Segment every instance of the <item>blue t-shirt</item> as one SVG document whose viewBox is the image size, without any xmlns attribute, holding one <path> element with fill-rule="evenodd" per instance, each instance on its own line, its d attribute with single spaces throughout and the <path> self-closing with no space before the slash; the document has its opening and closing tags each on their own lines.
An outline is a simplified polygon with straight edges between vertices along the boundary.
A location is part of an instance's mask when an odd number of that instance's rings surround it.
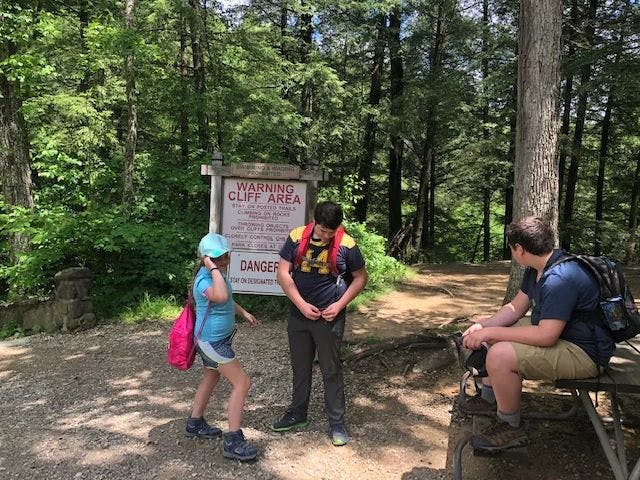
<svg viewBox="0 0 640 480">
<path fill-rule="evenodd" d="M 531 325 L 538 325 L 542 319 L 555 319 L 567 322 L 560 338 L 573 343 L 582 348 L 597 365 L 606 365 L 613 353 L 615 346 L 610 334 L 599 322 L 599 287 L 597 281 L 575 261 L 566 261 L 547 270 L 564 252 L 560 250 L 555 250 L 546 265 L 540 281 L 536 281 L 537 271 L 532 268 L 527 268 L 520 288 L 529 297 L 531 304 Z"/>
<path fill-rule="evenodd" d="M 206 322 L 199 338 L 202 340 L 211 342 L 223 339 L 230 335 L 234 329 L 235 325 L 235 304 L 232 297 L 232 288 L 230 282 L 225 278 L 228 295 L 227 301 L 222 304 L 217 304 L 211 303 L 208 313 Z M 194 334 L 197 336 L 205 315 L 209 301 L 205 295 L 205 291 L 214 284 L 211 274 L 205 267 L 201 267 L 194 280 L 193 291 L 196 315 L 196 322 L 194 330 Z"/>
<path fill-rule="evenodd" d="M 336 265 L 340 275 L 336 277 L 332 272 L 328 263 L 329 243 L 324 243 L 311 239 L 307 250 L 303 256 L 302 265 L 295 266 L 296 251 L 306 226 L 302 226 L 292 230 L 279 253 L 280 257 L 294 264 L 292 276 L 298 291 L 304 300 L 320 309 L 324 309 L 342 297 L 352 280 L 351 272 L 357 271 L 365 267 L 365 262 L 360 251 L 352 237 L 345 233 L 342 237 L 336 259 Z M 292 303 L 291 311 L 301 318 L 305 318 Z"/>
</svg>

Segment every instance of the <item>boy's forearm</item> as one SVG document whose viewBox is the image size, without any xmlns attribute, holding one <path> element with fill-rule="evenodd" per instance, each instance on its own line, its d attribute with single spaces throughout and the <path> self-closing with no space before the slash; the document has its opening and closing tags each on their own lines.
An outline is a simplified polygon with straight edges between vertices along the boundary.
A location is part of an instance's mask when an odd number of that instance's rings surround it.
<svg viewBox="0 0 640 480">
<path fill-rule="evenodd" d="M 509 302 L 503 306 L 500 310 L 493 315 L 487 319 L 479 321 L 483 327 L 504 327 L 512 325 L 520 318 L 513 307 Z"/>
</svg>

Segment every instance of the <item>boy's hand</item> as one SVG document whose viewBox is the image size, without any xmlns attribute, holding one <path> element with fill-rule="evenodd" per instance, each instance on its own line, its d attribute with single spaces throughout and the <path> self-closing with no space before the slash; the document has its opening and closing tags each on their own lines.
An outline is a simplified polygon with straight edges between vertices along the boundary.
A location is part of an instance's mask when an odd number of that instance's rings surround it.
<svg viewBox="0 0 640 480">
<path fill-rule="evenodd" d="M 467 335 L 463 337 L 463 347 L 473 350 L 477 350 L 481 348 L 483 344 L 487 341 L 487 336 L 486 332 L 489 330 L 483 331 L 480 329 L 476 329 L 476 330 Z"/>
<path fill-rule="evenodd" d="M 463 332 L 462 336 L 465 337 L 470 334 L 483 328 L 483 326 L 479 323 L 475 323 L 469 327 Z"/>
<path fill-rule="evenodd" d="M 338 304 L 337 303 L 333 303 L 328 306 L 328 307 L 321 311 L 321 315 L 325 320 L 329 322 L 333 321 L 340 312 L 342 310 Z"/>
<path fill-rule="evenodd" d="M 317 320 L 321 317 L 321 313 L 319 309 L 313 305 L 310 304 L 305 302 L 305 304 L 301 307 L 303 308 L 299 308 L 300 312 L 307 318 L 311 320 Z"/>
</svg>

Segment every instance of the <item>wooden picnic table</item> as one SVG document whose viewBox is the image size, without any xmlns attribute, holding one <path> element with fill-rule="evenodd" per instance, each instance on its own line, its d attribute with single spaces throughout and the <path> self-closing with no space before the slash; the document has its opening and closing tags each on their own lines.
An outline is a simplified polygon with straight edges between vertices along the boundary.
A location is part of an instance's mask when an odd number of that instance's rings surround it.
<svg viewBox="0 0 640 480">
<path fill-rule="evenodd" d="M 528 412 L 526 417 L 551 420 L 566 419 L 576 413 L 576 407 L 581 401 L 586 411 L 613 472 L 615 480 L 640 480 L 640 460 L 638 458 L 630 472 L 627 458 L 618 399 L 618 394 L 640 394 L 640 339 L 635 338 L 630 341 L 619 343 L 607 369 L 597 377 L 582 379 L 562 379 L 555 382 L 555 387 L 569 390 L 577 401 L 569 411 L 560 414 L 547 412 Z M 590 396 L 590 392 L 602 392 L 608 392 L 611 400 L 611 418 L 604 418 L 598 413 Z M 456 480 L 462 480 L 462 450 L 469 441 L 472 434 L 467 434 L 456 446 L 454 454 L 454 476 Z M 459 400 L 464 402 L 466 382 L 469 378 L 470 374 L 466 372 L 460 384 L 461 388 Z M 614 429 L 612 439 L 604 426 L 605 421 L 613 423 Z"/>
<path fill-rule="evenodd" d="M 568 389 L 576 393 L 581 400 L 598 437 L 602 448 L 608 460 L 616 480 L 638 480 L 640 476 L 640 459 L 638 459 L 630 473 L 627 460 L 618 399 L 618 394 L 640 394 L 640 339 L 635 338 L 629 341 L 618 344 L 615 354 L 606 371 L 599 376 L 594 378 L 575 380 L 559 380 L 555 382 L 556 387 Z M 611 412 L 614 429 L 612 440 L 604 427 L 603 419 L 596 410 L 588 392 L 608 391 L 611 401 Z M 611 443 L 615 444 L 615 451 Z"/>
</svg>

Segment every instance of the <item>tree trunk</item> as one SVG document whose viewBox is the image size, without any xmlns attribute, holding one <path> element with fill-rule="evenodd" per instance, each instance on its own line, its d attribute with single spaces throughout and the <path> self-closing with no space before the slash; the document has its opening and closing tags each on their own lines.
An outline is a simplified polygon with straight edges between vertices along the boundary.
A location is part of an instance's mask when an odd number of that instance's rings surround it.
<svg viewBox="0 0 640 480">
<path fill-rule="evenodd" d="M 517 80 L 513 86 L 511 98 L 510 102 L 512 106 L 512 111 L 510 115 L 509 128 L 509 146 L 507 154 L 507 158 L 509 163 L 509 170 L 507 176 L 507 183 L 504 194 L 505 202 L 505 209 L 503 231 L 503 259 L 507 260 L 511 259 L 511 251 L 507 241 L 506 231 L 507 227 L 513 220 L 513 194 L 515 155 L 516 134 L 517 100 Z"/>
<path fill-rule="evenodd" d="M 567 71 L 563 94 L 563 109 L 561 133 L 562 140 L 568 138 L 571 120 L 571 110 L 573 83 L 573 72 Z M 572 0 L 571 14 L 567 29 L 566 41 L 568 45 L 567 59 L 572 59 L 575 54 L 575 33 L 579 26 L 577 0 Z M 560 209 L 562 200 L 564 181 L 565 166 L 568 146 L 561 142 L 559 156 L 559 183 L 558 204 Z"/>
<path fill-rule="evenodd" d="M 306 79 L 302 87 L 300 109 L 299 111 L 302 119 L 300 135 L 305 145 L 309 145 L 308 134 L 311 128 L 313 104 L 313 89 L 311 79 Z M 301 61 L 304 66 L 309 62 L 309 55 L 312 45 L 313 32 L 312 15 L 307 12 L 300 17 L 301 25 L 300 33 L 301 41 Z M 302 166 L 314 168 L 319 168 L 319 158 L 309 159 L 307 146 L 298 148 L 297 163 Z M 304 0 L 301 5 L 304 6 Z M 313 165 L 309 164 L 311 160 Z"/>
<path fill-rule="evenodd" d="M 135 82 L 134 63 L 133 42 L 129 41 L 126 48 L 124 63 L 124 76 L 126 84 L 127 107 L 128 111 L 127 118 L 127 131 L 125 147 L 124 169 L 123 174 L 123 186 L 122 203 L 126 210 L 130 209 L 133 203 L 134 193 L 134 181 L 135 161 L 137 138 L 137 112 Z M 126 31 L 130 33 L 133 31 L 134 23 L 134 16 L 135 0 L 126 0 L 124 18 Z"/>
<path fill-rule="evenodd" d="M 575 193 L 578 177 L 579 166 L 582 158 L 582 144 L 588 97 L 588 92 L 586 86 L 590 78 L 591 72 L 591 63 L 586 63 L 581 67 L 580 84 L 581 92 L 578 98 L 578 102 L 576 110 L 576 120 L 571 153 L 571 158 L 567 176 L 567 181 L 563 217 L 561 237 L 561 247 L 567 250 L 571 250 L 571 242 L 573 227 L 572 223 L 575 198 Z M 595 27 L 595 17 L 598 0 L 590 0 L 589 12 L 584 29 L 585 42 L 589 49 L 593 43 Z"/>
<path fill-rule="evenodd" d="M 195 110 L 197 121 L 198 135 L 200 148 L 207 153 L 212 153 L 214 149 L 210 139 L 209 126 L 209 117 L 206 98 L 206 76 L 201 36 L 201 9 L 198 0 L 189 0 L 189 4 L 191 11 L 189 17 L 191 47 L 192 51 L 193 75 L 194 87 L 197 98 L 197 102 Z"/>
<path fill-rule="evenodd" d="M 366 222 L 370 191 L 371 169 L 374 161 L 376 146 L 377 120 L 374 113 L 370 112 L 367 115 L 364 136 L 364 155 L 358 169 L 358 179 L 363 183 L 360 191 L 361 195 L 355 204 L 355 219 L 359 222 Z M 379 105 L 381 97 L 381 77 L 384 59 L 385 35 L 385 15 L 378 15 L 377 20 L 377 34 L 370 78 L 370 86 L 368 102 L 369 106 L 373 109 Z"/>
<path fill-rule="evenodd" d="M 181 3 L 180 8 L 179 19 L 179 53 L 178 64 L 179 62 L 180 88 L 179 116 L 178 120 L 180 135 L 180 163 L 184 166 L 188 165 L 189 151 L 189 135 L 188 100 L 189 95 L 188 82 L 189 76 L 187 54 L 187 21 L 184 9 Z"/>
<path fill-rule="evenodd" d="M 390 109 L 392 126 L 391 127 L 389 157 L 388 218 L 388 238 L 392 239 L 402 228 L 402 191 L 401 187 L 404 139 L 402 135 L 403 101 L 403 62 L 401 52 L 400 30 L 401 26 L 401 13 L 399 8 L 394 8 L 389 18 L 389 44 L 391 77 L 390 82 Z"/>
<path fill-rule="evenodd" d="M 427 107 L 426 118 L 425 141 L 423 145 L 421 160 L 420 182 L 417 201 L 416 216 L 412 239 L 412 247 L 414 251 L 418 252 L 423 245 L 430 245 L 429 239 L 431 238 L 430 232 L 434 231 L 430 221 L 435 203 L 433 197 L 435 190 L 435 181 L 433 177 L 435 172 L 434 155 L 437 126 L 437 110 L 435 100 L 430 100 Z M 441 0 L 438 5 L 436 28 L 432 53 L 430 59 L 431 77 L 435 82 L 440 75 L 442 67 L 442 61 L 446 31 L 446 17 L 449 0 Z M 423 234 L 427 223 L 427 235 Z"/>
<path fill-rule="evenodd" d="M 80 44 L 80 48 L 84 57 L 87 52 L 87 48 L 85 38 L 85 32 L 89 23 L 89 15 L 88 11 L 87 0 L 79 0 L 78 5 L 79 34 Z M 85 72 L 81 81 L 78 87 L 78 93 L 86 92 L 89 88 L 91 79 L 91 75 L 88 69 L 85 69 Z M 86 63 L 86 57 L 84 60 Z"/>
<path fill-rule="evenodd" d="M 558 208 L 557 202 L 558 188 L 557 162 L 558 158 L 558 131 L 557 127 L 562 7 L 562 0 L 522 0 L 520 4 L 519 27 L 518 102 L 514 196 L 514 220 L 535 214 L 548 220 L 553 228 L 557 232 Z M 505 299 L 505 303 L 511 300 L 519 289 L 524 269 L 513 262 Z"/>
<path fill-rule="evenodd" d="M 289 35 L 288 30 L 288 2 L 284 0 L 280 2 L 280 53 L 282 57 L 286 62 L 290 61 Z M 291 142 L 289 138 L 284 138 L 282 145 L 282 156 L 287 162 L 291 164 L 295 163 L 295 155 L 291 146 Z M 284 100 L 288 100 L 290 96 L 289 88 L 283 87 L 282 97 Z"/>
<path fill-rule="evenodd" d="M 30 209 L 34 207 L 30 162 L 30 146 L 25 123 L 21 110 L 22 105 L 20 97 L 19 85 L 9 80 L 3 70 L 0 70 L 0 172 L 2 184 L 2 192 L 5 202 L 10 206 L 16 206 L 25 207 Z M 15 263 L 19 254 L 27 250 L 29 238 L 25 235 L 18 233 L 9 236 L 10 251 L 9 255 L 11 263 Z M 0 44 L 0 62 L 4 62 L 11 56 L 16 53 L 14 44 L 6 38 Z"/>
<path fill-rule="evenodd" d="M 428 250 L 431 250 L 435 243 L 435 204 L 436 178 L 436 157 L 435 153 L 431 157 L 430 167 L 429 190 L 429 197 L 428 220 L 427 227 L 428 225 L 428 233 L 425 245 Z M 434 145 L 435 143 L 435 129 L 434 131 Z"/>
<path fill-rule="evenodd" d="M 602 224 L 603 216 L 603 205 L 604 183 L 606 160 L 608 149 L 611 122 L 612 100 L 613 94 L 611 91 L 608 97 L 602 124 L 601 140 L 599 157 L 596 198 L 595 226 L 594 235 L 594 255 L 597 256 L 601 255 Z"/>
<path fill-rule="evenodd" d="M 490 249 L 491 245 L 490 230 L 491 186 L 491 173 L 486 165 L 485 180 L 483 188 L 483 261 L 487 263 L 490 259 Z M 489 29 L 489 11 L 488 0 L 483 0 L 482 37 L 482 52 L 481 69 L 483 89 L 487 89 L 487 84 L 489 73 L 489 41 L 488 37 Z M 489 98 L 485 92 L 482 108 L 482 136 L 484 149 L 486 148 L 490 135 L 488 127 L 489 121 Z"/>
<path fill-rule="evenodd" d="M 636 158 L 636 167 L 634 176 L 633 187 L 630 205 L 628 228 L 629 237 L 626 250 L 625 262 L 630 263 L 635 259 L 638 229 L 638 208 L 640 201 L 640 150 L 637 151 Z"/>
<path fill-rule="evenodd" d="M 491 244 L 490 240 L 490 208 L 491 190 L 486 185 L 483 189 L 483 259 L 484 263 L 490 261 L 490 248 Z M 485 183 L 489 182 L 490 178 L 488 175 L 485 179 Z"/>
</svg>

